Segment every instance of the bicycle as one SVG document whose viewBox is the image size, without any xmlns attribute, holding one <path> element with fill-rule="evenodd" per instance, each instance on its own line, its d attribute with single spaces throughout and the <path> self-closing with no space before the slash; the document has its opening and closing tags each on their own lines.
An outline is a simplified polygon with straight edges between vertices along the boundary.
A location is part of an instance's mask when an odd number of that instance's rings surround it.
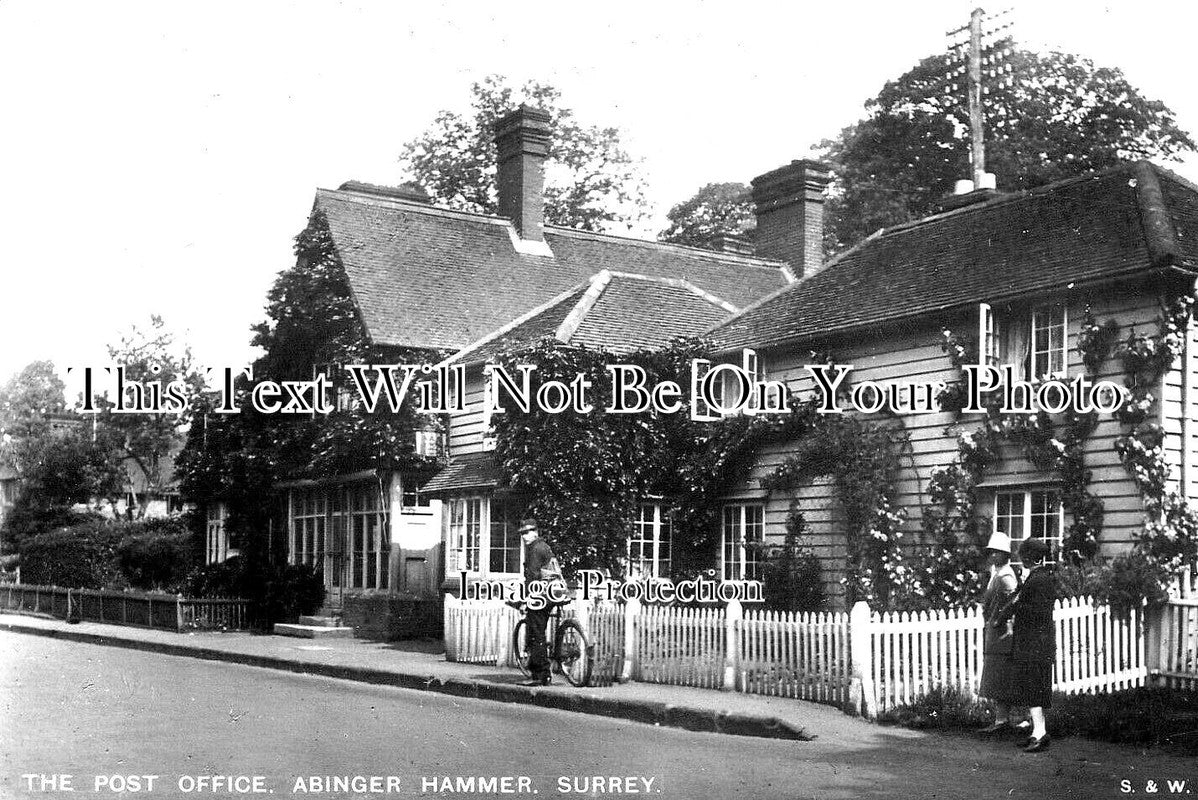
<svg viewBox="0 0 1198 800">
<path fill-rule="evenodd" d="M 576 620 L 562 616 L 563 604 L 552 604 L 548 620 L 557 622 L 549 654 L 551 669 L 555 663 L 558 671 L 573 687 L 584 687 L 590 682 L 592 667 L 591 646 L 582 628 Z M 512 650 L 518 667 L 525 676 L 530 676 L 529 655 L 526 643 L 527 619 L 523 618 L 517 622 L 512 634 Z M 524 604 L 508 603 L 523 613 Z"/>
</svg>

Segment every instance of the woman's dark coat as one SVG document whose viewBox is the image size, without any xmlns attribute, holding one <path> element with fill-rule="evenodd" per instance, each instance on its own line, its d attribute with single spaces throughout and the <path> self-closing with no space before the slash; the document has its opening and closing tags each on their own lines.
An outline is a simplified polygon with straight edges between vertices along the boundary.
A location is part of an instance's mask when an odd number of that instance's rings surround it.
<svg viewBox="0 0 1198 800">
<path fill-rule="evenodd" d="M 1039 566 L 1032 570 L 1011 602 L 997 614 L 993 624 L 1002 625 L 1009 617 L 1014 619 L 1012 649 L 1010 657 L 1013 664 L 1011 703 L 1036 707 L 1050 707 L 1056 648 L 1053 614 L 1056 597 L 1057 584 L 1055 575 L 1050 567 Z"/>
</svg>

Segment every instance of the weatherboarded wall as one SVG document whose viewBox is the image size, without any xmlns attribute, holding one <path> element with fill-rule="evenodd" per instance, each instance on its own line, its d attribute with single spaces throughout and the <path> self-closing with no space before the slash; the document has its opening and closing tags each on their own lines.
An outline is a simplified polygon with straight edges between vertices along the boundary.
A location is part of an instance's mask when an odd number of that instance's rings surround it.
<svg viewBox="0 0 1198 800">
<path fill-rule="evenodd" d="M 806 397 L 813 391 L 813 381 L 807 368 L 813 350 L 829 354 L 836 363 L 853 365 L 852 382 L 871 380 L 883 384 L 956 380 L 959 374 L 942 348 L 944 327 L 977 341 L 977 312 L 975 308 L 903 325 L 828 338 L 760 353 L 768 378 L 784 380 L 790 387 Z M 727 498 L 758 498 L 765 503 L 766 540 L 782 540 L 789 508 L 796 500 L 812 529 L 810 544 L 824 564 L 824 579 L 829 597 L 840 597 L 846 547 L 840 513 L 828 480 L 791 492 L 764 493 L 759 482 L 791 454 L 785 443 L 763 447 L 749 478 L 729 490 Z M 926 413 L 904 416 L 911 447 L 904 452 L 897 501 L 909 516 L 904 531 L 912 542 L 919 538 L 929 475 L 935 467 L 950 464 L 958 454 L 957 433 L 979 429 L 981 416 Z M 1099 426 L 1086 442 L 1086 465 L 1092 472 L 1091 490 L 1104 501 L 1106 514 L 1100 552 L 1108 556 L 1127 549 L 1144 521 L 1140 496 L 1112 446 L 1123 427 L 1108 415 L 1102 415 Z M 1133 331 L 1156 334 L 1161 300 L 1143 286 L 1128 286 L 1087 296 L 1045 296 L 1042 303 L 1064 303 L 1067 310 L 1069 376 L 1085 371 L 1076 344 L 1087 301 L 1099 323 L 1111 318 L 1120 323 L 1119 339 Z M 1194 497 L 1196 482 L 1194 421 L 1198 406 L 1192 387 L 1196 376 L 1198 336 L 1191 328 L 1191 348 L 1183 369 L 1181 364 L 1165 381 L 1164 398 L 1155 408 L 1171 434 L 1168 443 L 1179 472 Z M 1005 488 L 1049 486 L 1058 481 L 1056 473 L 1037 470 L 1013 447 L 1004 444 L 1000 462 L 986 473 L 979 499 L 979 513 L 991 518 L 995 491 Z M 1101 367 L 1095 380 L 1124 381 L 1121 363 L 1109 358 Z M 1038 304 L 995 304 L 996 312 L 1012 319 L 1029 314 Z M 1162 397 L 1159 386 L 1153 394 Z"/>
</svg>

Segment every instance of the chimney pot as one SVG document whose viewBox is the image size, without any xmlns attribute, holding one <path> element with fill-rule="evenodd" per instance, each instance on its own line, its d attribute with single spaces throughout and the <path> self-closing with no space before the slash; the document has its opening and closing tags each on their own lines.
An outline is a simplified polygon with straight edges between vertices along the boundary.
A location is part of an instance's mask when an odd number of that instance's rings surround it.
<svg viewBox="0 0 1198 800">
<path fill-rule="evenodd" d="M 751 183 L 757 221 L 756 252 L 758 256 L 785 261 L 797 277 L 811 274 L 823 265 L 823 226 L 824 192 L 831 179 L 830 167 L 820 161 L 798 160 L 753 179 Z"/>
<path fill-rule="evenodd" d="M 544 180 L 545 164 L 551 145 L 550 115 L 543 110 L 524 105 L 495 122 L 494 139 L 498 152 L 497 181 L 499 214 L 511 220 L 522 240 L 543 241 L 544 197 Z"/>
</svg>

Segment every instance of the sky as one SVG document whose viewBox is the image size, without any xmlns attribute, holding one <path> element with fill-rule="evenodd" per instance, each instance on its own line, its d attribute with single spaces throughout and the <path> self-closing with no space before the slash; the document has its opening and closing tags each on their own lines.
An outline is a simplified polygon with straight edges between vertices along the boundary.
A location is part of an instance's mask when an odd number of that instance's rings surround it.
<svg viewBox="0 0 1198 800">
<path fill-rule="evenodd" d="M 292 238 L 304 227 L 315 190 L 354 179 L 391 185 L 405 180 L 397 159 L 403 144 L 425 129 L 440 109 L 465 109 L 471 83 L 496 72 L 518 84 L 530 78 L 555 85 L 583 121 L 621 127 L 626 148 L 641 160 L 653 213 L 644 234 L 660 229 L 665 210 L 710 181 L 746 181 L 799 156 L 862 116 L 865 100 L 927 55 L 944 51 L 946 31 L 965 24 L 975 2 L 626 2 L 322 2 L 47 2 L 0 0 L 0 256 L 0 383 L 33 359 L 51 359 L 58 368 L 110 365 L 105 346 L 156 313 L 191 346 L 199 363 L 215 367 L 244 365 L 252 359 L 249 326 L 261 320 L 267 291 L 277 273 L 292 264 Z M 1166 101 L 1184 129 L 1198 134 L 1198 101 L 1190 56 L 1198 3 L 1120 1 L 1014 5 L 1015 35 L 1025 47 L 1071 51 L 1121 70 L 1146 96 Z M 1171 168 L 1198 182 L 1198 156 Z"/>
</svg>

